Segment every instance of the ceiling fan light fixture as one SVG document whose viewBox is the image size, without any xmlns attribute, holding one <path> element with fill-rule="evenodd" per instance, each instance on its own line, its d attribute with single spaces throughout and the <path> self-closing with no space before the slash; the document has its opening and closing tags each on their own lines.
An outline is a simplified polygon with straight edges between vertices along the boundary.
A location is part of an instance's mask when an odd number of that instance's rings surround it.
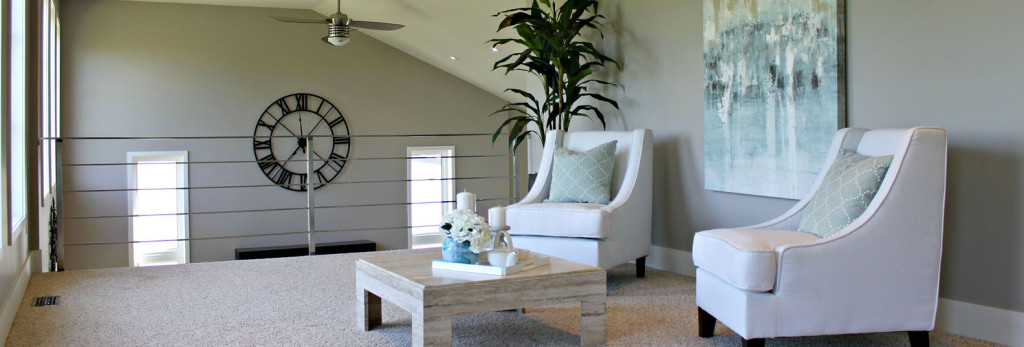
<svg viewBox="0 0 1024 347">
<path fill-rule="evenodd" d="M 350 33 L 348 25 L 340 25 L 332 23 L 328 23 L 329 30 L 328 35 L 323 38 L 323 42 L 324 41 L 334 46 L 342 46 L 346 44 L 350 41 L 349 34 Z"/>
<path fill-rule="evenodd" d="M 348 37 L 332 37 L 326 36 L 322 38 L 322 40 L 327 43 L 334 46 L 343 46 L 347 44 L 350 40 Z"/>
</svg>

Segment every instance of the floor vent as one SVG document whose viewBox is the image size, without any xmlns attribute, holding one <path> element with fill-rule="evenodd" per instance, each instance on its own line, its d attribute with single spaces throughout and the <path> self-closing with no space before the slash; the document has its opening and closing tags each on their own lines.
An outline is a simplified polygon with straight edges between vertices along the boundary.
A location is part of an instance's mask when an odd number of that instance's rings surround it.
<svg viewBox="0 0 1024 347">
<path fill-rule="evenodd" d="M 60 301 L 60 296 L 46 296 L 42 297 L 37 297 L 35 298 L 32 306 L 35 307 L 50 306 L 54 306 L 59 305 Z"/>
</svg>

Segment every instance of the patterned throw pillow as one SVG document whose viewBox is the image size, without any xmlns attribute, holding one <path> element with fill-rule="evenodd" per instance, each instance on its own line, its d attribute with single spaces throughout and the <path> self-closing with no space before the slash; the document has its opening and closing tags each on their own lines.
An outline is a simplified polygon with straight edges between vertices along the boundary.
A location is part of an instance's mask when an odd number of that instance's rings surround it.
<svg viewBox="0 0 1024 347">
<path fill-rule="evenodd" d="M 864 156 L 851 151 L 841 150 L 836 159 L 826 174 L 821 185 L 808 204 L 798 227 L 798 231 L 809 233 L 824 238 L 842 229 L 863 213 L 874 197 L 893 159 L 893 155 L 874 157 Z"/>
<path fill-rule="evenodd" d="M 583 153 L 575 153 L 559 147 L 555 149 L 552 168 L 551 185 L 549 197 L 545 202 L 566 202 L 606 204 L 610 202 L 610 188 L 614 165 L 616 145 L 616 140 L 598 146 Z"/>
</svg>

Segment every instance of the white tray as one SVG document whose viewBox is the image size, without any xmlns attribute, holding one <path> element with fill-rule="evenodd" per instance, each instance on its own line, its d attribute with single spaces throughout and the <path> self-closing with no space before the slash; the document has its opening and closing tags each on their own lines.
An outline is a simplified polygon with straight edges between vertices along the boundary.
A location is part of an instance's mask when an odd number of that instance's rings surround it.
<svg viewBox="0 0 1024 347">
<path fill-rule="evenodd" d="M 499 267 L 486 264 L 486 257 L 481 257 L 482 264 L 467 264 L 446 262 L 440 259 L 436 259 L 432 261 L 432 269 L 475 273 L 493 275 L 503 276 L 512 274 L 537 267 L 550 264 L 550 257 L 546 256 L 534 256 L 518 262 L 517 264 L 509 267 Z"/>
</svg>

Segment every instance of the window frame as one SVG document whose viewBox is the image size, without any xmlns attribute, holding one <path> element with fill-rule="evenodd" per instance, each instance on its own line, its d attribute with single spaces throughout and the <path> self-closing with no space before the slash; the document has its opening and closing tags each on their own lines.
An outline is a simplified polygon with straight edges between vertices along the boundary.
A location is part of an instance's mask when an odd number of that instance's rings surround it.
<svg viewBox="0 0 1024 347">
<path fill-rule="evenodd" d="M 177 184 L 179 188 L 189 188 L 189 151 L 140 151 L 138 152 L 127 152 L 127 159 L 128 197 L 129 207 L 132 215 L 137 214 L 135 209 L 137 190 L 137 163 L 141 160 L 158 161 L 175 161 L 177 169 Z M 189 199 L 189 189 L 177 189 L 177 197 L 176 210 L 184 214 L 177 216 L 178 224 L 177 237 L 187 241 L 179 241 L 180 255 L 177 264 L 185 264 L 191 262 L 190 242 L 186 240 L 190 238 Z M 135 254 L 136 236 L 134 228 L 134 217 L 128 219 L 128 228 L 130 240 L 128 258 L 130 267 L 152 266 L 154 265 L 140 265 L 135 262 Z"/>
<path fill-rule="evenodd" d="M 6 239 L 6 242 L 0 241 L 8 246 L 13 244 L 13 231 L 10 225 L 10 197 L 9 193 L 10 173 L 10 147 L 9 142 L 10 116 L 11 110 L 10 106 L 11 64 L 10 54 L 11 36 L 10 26 L 11 1 L 0 1 L 0 225 L 2 225 L 0 239 Z M 1 252 L 4 247 L 0 247 Z"/>
<path fill-rule="evenodd" d="M 3 223 L 6 233 L 8 246 L 26 230 L 29 218 L 29 202 L 28 171 L 29 159 L 27 155 L 28 149 L 28 115 L 30 111 L 28 100 L 31 95 L 28 87 L 32 76 L 28 75 L 30 64 L 30 22 L 30 6 L 26 1 L 18 0 L 3 3 L 3 35 L 4 76 L 3 80 L 5 101 L 3 109 L 6 112 L 2 126 L 3 157 L 4 214 Z M 19 31 L 21 47 L 15 49 L 15 28 L 20 22 L 21 26 Z M 18 11 L 22 16 L 18 22 L 14 20 L 15 11 L 14 2 L 22 6 Z M 16 116 L 20 117 L 20 135 L 16 132 L 14 120 Z M 15 79 L 15 61 L 20 65 L 19 80 Z M 20 106 L 21 114 L 15 115 L 15 105 Z M 20 161 L 20 171 L 14 166 Z M 21 84 L 20 89 L 15 88 L 17 83 Z"/>
<path fill-rule="evenodd" d="M 61 70 L 59 63 L 60 29 L 60 21 L 55 0 L 46 0 L 42 9 L 41 37 L 40 82 L 41 97 L 40 101 L 41 115 L 37 121 L 38 137 L 48 139 L 40 141 L 38 146 L 39 198 L 39 206 L 44 207 L 46 203 L 54 194 L 56 178 L 55 141 L 51 139 L 59 136 L 59 130 L 58 126 L 60 117 L 59 80 Z"/>
<path fill-rule="evenodd" d="M 425 235 L 413 235 L 412 214 L 413 214 L 412 193 L 412 187 L 415 182 L 412 181 L 412 166 L 413 158 L 424 153 L 439 153 L 442 161 L 442 177 L 447 179 L 442 182 L 442 200 L 447 202 L 442 203 L 442 213 L 447 213 L 454 209 L 454 203 L 449 201 L 454 200 L 455 194 L 455 146 L 409 146 L 407 149 L 407 158 L 406 162 L 407 170 L 406 175 L 407 181 L 407 187 L 406 201 L 410 202 L 407 209 L 407 220 L 409 224 L 407 232 L 408 237 L 407 241 L 410 249 L 433 245 L 440 245 L 444 238 L 444 234 L 439 231 Z"/>
</svg>

